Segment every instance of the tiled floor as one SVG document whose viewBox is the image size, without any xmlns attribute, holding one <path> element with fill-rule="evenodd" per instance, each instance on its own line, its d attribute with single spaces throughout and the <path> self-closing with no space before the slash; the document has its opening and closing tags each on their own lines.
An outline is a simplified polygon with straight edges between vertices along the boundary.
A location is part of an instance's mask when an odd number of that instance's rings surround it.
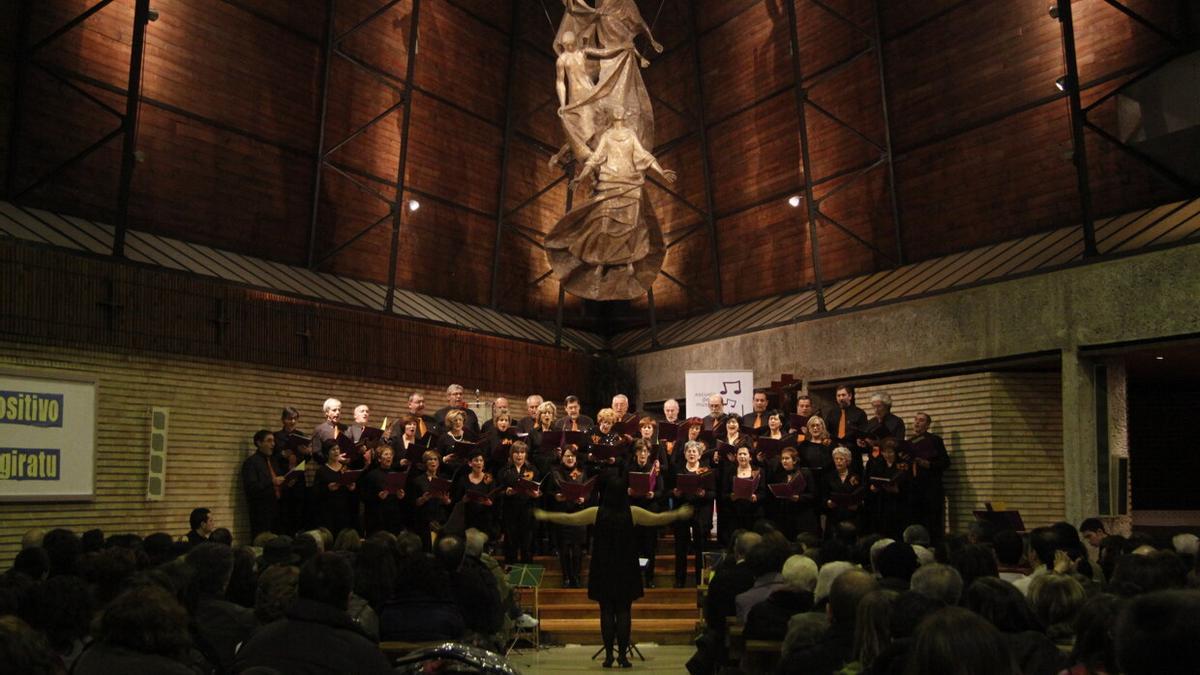
<svg viewBox="0 0 1200 675">
<path fill-rule="evenodd" d="M 659 675 L 686 673 L 684 664 L 695 652 L 695 647 L 690 645 L 665 645 L 643 644 L 638 646 L 646 661 L 633 657 L 633 669 L 625 670 L 616 668 L 609 670 L 601 668 L 602 656 L 593 661 L 591 657 L 600 647 L 596 645 L 588 646 L 569 645 L 564 647 L 550 647 L 539 650 L 527 649 L 510 654 L 509 659 L 525 675 L 556 675 L 560 673 L 611 672 L 651 673 Z"/>
</svg>

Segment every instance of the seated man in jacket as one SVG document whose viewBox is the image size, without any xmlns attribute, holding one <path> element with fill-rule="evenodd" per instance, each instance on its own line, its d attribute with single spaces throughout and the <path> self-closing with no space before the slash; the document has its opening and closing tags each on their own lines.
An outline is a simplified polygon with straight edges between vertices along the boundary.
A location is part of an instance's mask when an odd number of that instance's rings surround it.
<svg viewBox="0 0 1200 675">
<path fill-rule="evenodd" d="M 289 607 L 284 618 L 263 627 L 243 645 L 237 655 L 235 671 L 240 672 L 253 667 L 264 667 L 287 673 L 388 673 L 391 669 L 384 655 L 346 612 L 353 585 L 353 571 L 349 562 L 338 553 L 326 552 L 313 557 L 301 568 L 297 600 Z"/>
</svg>

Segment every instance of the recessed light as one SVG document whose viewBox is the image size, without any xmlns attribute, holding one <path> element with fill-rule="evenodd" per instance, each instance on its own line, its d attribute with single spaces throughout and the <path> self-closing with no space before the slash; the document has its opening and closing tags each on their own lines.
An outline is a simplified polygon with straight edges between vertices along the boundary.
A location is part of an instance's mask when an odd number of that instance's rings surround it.
<svg viewBox="0 0 1200 675">
<path fill-rule="evenodd" d="M 798 195 L 794 195 L 789 197 L 787 201 L 790 206 L 794 208 L 800 206 L 801 199 Z"/>
<path fill-rule="evenodd" d="M 1155 360 L 1159 360 L 1160 361 L 1164 360 L 1164 357 L 1162 356 L 1155 356 Z"/>
<path fill-rule="evenodd" d="M 416 199 L 411 199 L 408 203 L 408 207 L 410 211 L 416 211 L 420 208 L 420 204 Z"/>
</svg>

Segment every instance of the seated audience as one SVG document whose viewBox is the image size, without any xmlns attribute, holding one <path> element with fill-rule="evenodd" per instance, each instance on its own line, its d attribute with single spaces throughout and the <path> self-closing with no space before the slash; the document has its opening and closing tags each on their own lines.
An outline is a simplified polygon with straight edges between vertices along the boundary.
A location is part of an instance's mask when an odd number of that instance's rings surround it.
<svg viewBox="0 0 1200 675">
<path fill-rule="evenodd" d="M 1022 671 L 1002 634 L 991 624 L 973 612 L 957 607 L 947 607 L 931 614 L 920 623 L 914 636 L 908 663 L 908 673 L 934 675 L 968 674 L 973 675 L 1021 675 Z"/>
<path fill-rule="evenodd" d="M 1068 648 L 1072 645 L 1074 637 L 1074 626 L 1078 613 L 1086 598 L 1083 586 L 1073 576 L 1052 574 L 1037 578 L 1030 586 L 1030 601 L 1039 620 L 1046 629 L 1047 636 L 1057 644 Z"/>
<path fill-rule="evenodd" d="M 210 509 L 200 507 L 192 510 L 189 519 L 189 524 L 190 530 L 186 535 L 186 539 L 188 543 L 194 546 L 207 541 L 209 537 L 215 529 L 215 523 Z"/>
<path fill-rule="evenodd" d="M 964 580 L 957 570 L 953 567 L 937 563 L 931 563 L 920 568 L 913 573 L 910 584 L 911 591 L 939 601 L 948 606 L 954 606 L 958 604 L 964 587 Z"/>
<path fill-rule="evenodd" d="M 1196 644 L 1200 644 L 1200 591 L 1171 590 L 1148 593 L 1133 599 L 1124 608 L 1118 618 L 1115 637 L 1117 660 L 1122 675 L 1183 675 L 1197 672 Z"/>
<path fill-rule="evenodd" d="M 224 598 L 234 565 L 234 555 L 231 547 L 207 541 L 195 547 L 187 554 L 186 561 L 194 572 L 188 591 L 189 601 L 188 605 L 196 633 L 198 649 L 226 672 L 232 665 L 237 647 L 252 633 L 257 625 L 253 610 L 228 601 Z"/>
<path fill-rule="evenodd" d="M 198 675 L 211 672 L 214 667 L 195 650 L 189 633 L 187 612 L 169 592 L 157 585 L 143 584 L 127 590 L 110 603 L 100 616 L 94 641 L 78 656 L 73 669 L 74 675 L 113 675 L 117 673 L 152 673 L 166 675 Z"/>
<path fill-rule="evenodd" d="M 57 654 L 51 649 L 44 636 L 15 616 L 9 615 L 0 615 L 0 663 L 4 664 L 4 670 L 25 675 L 61 675 L 66 672 Z"/>
<path fill-rule="evenodd" d="M 879 588 L 879 582 L 870 574 L 862 570 L 849 570 L 838 576 L 831 586 L 829 600 L 829 628 L 817 643 L 808 647 L 784 653 L 779 668 L 780 672 L 791 673 L 805 673 L 817 675 L 836 672 L 852 659 L 858 606 L 864 597 Z"/>
<path fill-rule="evenodd" d="M 738 623 L 744 625 L 751 608 L 765 600 L 776 590 L 783 588 L 782 571 L 783 563 L 787 560 L 789 551 L 785 544 L 771 542 L 764 540 L 749 551 L 746 561 L 750 571 L 754 576 L 752 587 L 735 596 L 735 606 Z"/>
<path fill-rule="evenodd" d="M 349 561 L 335 552 L 319 553 L 301 568 L 298 583 L 298 597 L 287 609 L 284 618 L 264 626 L 246 641 L 237 654 L 236 671 L 242 672 L 250 668 L 268 668 L 288 674 L 347 673 L 390 673 L 389 663 L 377 646 L 347 614 L 347 605 L 354 582 L 354 573 Z"/>
<path fill-rule="evenodd" d="M 817 565 L 812 559 L 802 555 L 792 555 L 784 563 L 781 574 L 782 586 L 773 591 L 765 600 L 753 606 L 747 616 L 743 633 L 745 639 L 770 640 L 782 640 L 785 636 L 789 620 L 795 615 L 810 611 L 813 606 L 813 593 L 816 583 L 818 571 Z"/>
</svg>

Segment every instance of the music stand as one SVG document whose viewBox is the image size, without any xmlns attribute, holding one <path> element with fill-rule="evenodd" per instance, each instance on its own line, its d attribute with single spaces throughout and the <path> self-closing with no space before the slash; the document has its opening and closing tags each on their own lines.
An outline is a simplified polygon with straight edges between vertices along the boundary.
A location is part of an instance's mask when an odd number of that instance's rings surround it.
<svg viewBox="0 0 1200 675">
<path fill-rule="evenodd" d="M 1015 510 L 992 510 L 989 503 L 989 508 L 986 510 L 974 510 L 973 514 L 978 520 L 989 523 L 998 531 L 1007 529 L 1012 530 L 1018 533 L 1024 533 L 1026 529 L 1019 511 Z"/>
<path fill-rule="evenodd" d="M 514 650 L 518 642 L 523 639 L 532 644 L 535 649 L 540 649 L 540 620 L 539 590 L 545 571 L 544 566 L 528 564 L 512 564 L 509 569 L 507 579 L 510 586 L 514 589 L 533 589 L 533 598 L 532 615 L 539 620 L 539 624 L 531 628 L 521 628 L 514 625 L 512 638 L 505 652 L 505 657 Z"/>
</svg>

